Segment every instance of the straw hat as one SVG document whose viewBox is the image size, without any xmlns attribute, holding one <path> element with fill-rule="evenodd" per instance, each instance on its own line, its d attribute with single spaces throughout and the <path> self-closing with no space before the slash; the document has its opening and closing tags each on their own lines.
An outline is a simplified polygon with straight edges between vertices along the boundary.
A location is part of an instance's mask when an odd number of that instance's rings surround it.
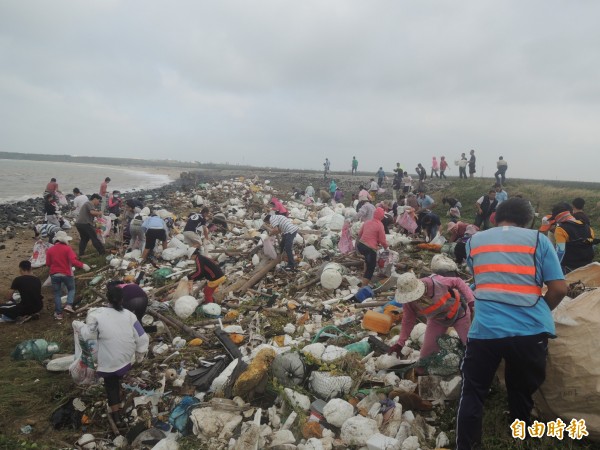
<svg viewBox="0 0 600 450">
<path fill-rule="evenodd" d="M 55 235 L 52 241 L 56 243 L 58 241 L 67 244 L 71 239 L 72 241 L 72 237 L 68 236 L 65 231 L 58 231 Z"/>
<path fill-rule="evenodd" d="M 395 295 L 395 300 L 400 303 L 408 303 L 417 300 L 422 297 L 425 291 L 425 284 L 417 278 L 413 272 L 407 272 L 399 276 L 397 280 L 397 287 Z"/>
</svg>

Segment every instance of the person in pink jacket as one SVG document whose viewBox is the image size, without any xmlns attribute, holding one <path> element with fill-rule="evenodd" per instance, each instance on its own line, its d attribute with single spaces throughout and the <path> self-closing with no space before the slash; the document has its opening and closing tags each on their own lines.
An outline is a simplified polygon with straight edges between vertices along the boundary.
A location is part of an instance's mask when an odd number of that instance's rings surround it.
<svg viewBox="0 0 600 450">
<path fill-rule="evenodd" d="M 370 282 L 373 276 L 377 259 L 377 251 L 380 245 L 385 249 L 388 249 L 384 228 L 382 221 L 385 215 L 384 209 L 376 208 L 372 219 L 365 221 L 358 234 L 357 251 L 365 257 L 365 271 L 363 276 L 362 285 L 367 286 Z"/>
<path fill-rule="evenodd" d="M 420 352 L 420 358 L 422 359 L 440 350 L 437 339 L 446 332 L 449 327 L 453 327 L 457 332 L 462 343 L 466 345 L 468 332 L 471 322 L 471 312 L 474 302 L 473 293 L 463 280 L 457 277 L 444 277 L 436 274 L 418 279 L 413 272 L 407 272 L 398 277 L 395 301 L 404 304 L 400 336 L 397 343 L 390 348 L 389 353 L 395 353 L 399 355 L 415 325 L 418 315 L 426 317 L 427 325 L 423 345 Z"/>
<path fill-rule="evenodd" d="M 439 162 L 438 162 L 436 157 L 434 155 L 432 158 L 432 162 L 430 178 L 433 178 L 434 174 L 435 174 L 436 177 L 439 178 Z"/>
</svg>

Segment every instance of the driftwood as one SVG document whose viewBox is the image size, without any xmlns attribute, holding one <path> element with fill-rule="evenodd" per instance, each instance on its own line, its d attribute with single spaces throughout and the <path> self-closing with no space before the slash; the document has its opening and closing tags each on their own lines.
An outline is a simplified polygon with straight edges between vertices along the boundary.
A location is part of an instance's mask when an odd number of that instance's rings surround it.
<svg viewBox="0 0 600 450">
<path fill-rule="evenodd" d="M 107 405 L 107 418 L 110 426 L 114 434 L 118 436 L 119 435 L 121 434 L 112 417 L 110 408 Z"/>
<path fill-rule="evenodd" d="M 239 288 L 239 292 L 243 294 L 249 289 L 251 288 L 266 276 L 281 260 L 281 256 L 278 256 L 277 258 L 270 261 L 260 268 L 255 271 L 248 281 L 247 281 Z"/>
<path fill-rule="evenodd" d="M 297 286 L 296 287 L 297 290 L 302 290 L 314 285 L 315 284 L 317 284 L 320 280 L 320 278 L 319 277 L 315 277 L 302 284 Z"/>
<path fill-rule="evenodd" d="M 178 328 L 192 336 L 196 338 L 199 338 L 205 341 L 208 341 L 208 337 L 204 335 L 178 320 L 170 317 L 165 316 L 155 311 L 149 309 L 147 312 L 151 315 L 157 319 L 162 321 L 166 324 L 168 324 L 176 328 Z"/>
</svg>

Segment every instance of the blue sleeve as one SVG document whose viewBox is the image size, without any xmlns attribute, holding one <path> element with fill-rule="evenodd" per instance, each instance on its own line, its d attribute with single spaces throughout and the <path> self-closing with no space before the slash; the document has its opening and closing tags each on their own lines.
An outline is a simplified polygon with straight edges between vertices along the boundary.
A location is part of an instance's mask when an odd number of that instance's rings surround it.
<svg viewBox="0 0 600 450">
<path fill-rule="evenodd" d="M 547 236 L 540 233 L 538 245 L 536 252 L 536 265 L 538 269 L 538 273 L 542 275 L 542 281 L 546 282 L 556 280 L 563 280 L 564 276 L 557 254 L 552 246 L 552 245 Z"/>
</svg>

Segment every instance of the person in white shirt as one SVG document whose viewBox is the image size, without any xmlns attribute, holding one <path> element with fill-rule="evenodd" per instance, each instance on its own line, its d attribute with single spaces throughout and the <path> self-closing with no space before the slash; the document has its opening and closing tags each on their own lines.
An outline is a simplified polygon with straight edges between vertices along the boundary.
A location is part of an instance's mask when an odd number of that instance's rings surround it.
<svg viewBox="0 0 600 450">
<path fill-rule="evenodd" d="M 282 234 L 280 246 L 280 251 L 285 251 L 288 260 L 286 270 L 291 271 L 295 271 L 295 266 L 293 248 L 293 241 L 298 231 L 298 227 L 292 223 L 290 219 L 282 215 L 269 215 L 271 214 L 265 216 L 264 221 L 266 225 L 268 225 L 270 235 Z"/>
<path fill-rule="evenodd" d="M 309 197 L 314 198 L 315 192 L 315 190 L 311 182 L 307 187 L 305 191 L 305 197 Z"/>
<path fill-rule="evenodd" d="M 402 182 L 403 186 L 403 194 L 407 194 L 412 191 L 412 183 L 413 181 L 411 176 L 405 171 L 403 174 Z"/>
<path fill-rule="evenodd" d="M 134 356 L 137 363 L 143 360 L 148 349 L 149 339 L 133 312 L 123 308 L 123 297 L 122 290 L 113 286 L 107 293 L 109 306 L 90 310 L 85 323 L 78 321 L 73 321 L 73 328 L 79 330 L 80 336 L 86 340 L 97 340 L 98 344 L 97 363 L 97 375 L 103 378 L 112 418 L 118 426 L 122 423 L 120 412 L 121 405 L 120 390 L 120 380 L 130 370 Z"/>
<path fill-rule="evenodd" d="M 82 206 L 89 201 L 88 197 L 81 192 L 79 188 L 77 188 L 77 187 L 73 189 L 73 195 L 74 193 L 75 197 L 73 200 L 74 211 L 73 212 L 74 217 L 77 217 Z"/>
</svg>

